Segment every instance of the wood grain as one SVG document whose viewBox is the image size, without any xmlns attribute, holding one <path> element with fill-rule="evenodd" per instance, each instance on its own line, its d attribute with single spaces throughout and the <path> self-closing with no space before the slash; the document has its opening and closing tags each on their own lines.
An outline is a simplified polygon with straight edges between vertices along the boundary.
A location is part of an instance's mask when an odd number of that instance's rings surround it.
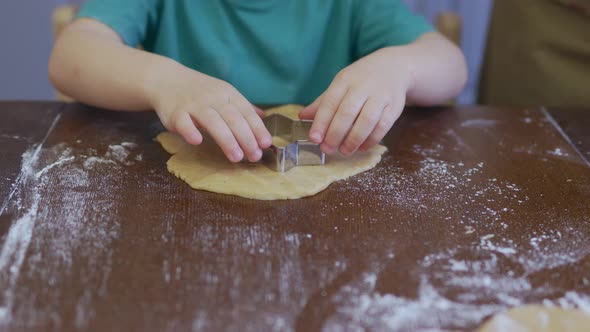
<svg viewBox="0 0 590 332">
<path fill-rule="evenodd" d="M 153 113 L 124 114 L 94 109 L 75 104 L 0 103 L 0 135 L 30 136 L 25 145 L 19 139 L 4 139 L 0 173 L 0 200 L 8 201 L 0 219 L 0 330 L 90 331 L 263 330 L 406 330 L 433 329 L 472 330 L 489 315 L 515 305 L 546 302 L 577 305 L 589 302 L 588 264 L 590 257 L 590 169 L 559 128 L 542 110 L 488 108 L 408 109 L 384 141 L 390 150 L 376 169 L 335 184 L 316 196 L 292 201 L 257 201 L 193 190 L 165 170 L 168 156 L 153 139 L 162 128 Z M 57 113 L 61 115 L 36 155 L 30 150 L 43 140 Z M 14 185 L 17 190 L 9 200 L 7 194 Z M 588 132 L 576 131 L 586 141 Z"/>
</svg>

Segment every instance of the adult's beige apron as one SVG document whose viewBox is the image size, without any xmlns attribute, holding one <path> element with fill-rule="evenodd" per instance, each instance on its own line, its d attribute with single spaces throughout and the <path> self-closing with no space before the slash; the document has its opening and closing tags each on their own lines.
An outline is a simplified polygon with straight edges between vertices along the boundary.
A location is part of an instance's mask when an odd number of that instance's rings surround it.
<svg viewBox="0 0 590 332">
<path fill-rule="evenodd" d="M 588 107 L 590 103 L 590 0 L 496 0 L 492 15 L 487 48 L 480 87 L 480 102 L 495 105 Z"/>
</svg>

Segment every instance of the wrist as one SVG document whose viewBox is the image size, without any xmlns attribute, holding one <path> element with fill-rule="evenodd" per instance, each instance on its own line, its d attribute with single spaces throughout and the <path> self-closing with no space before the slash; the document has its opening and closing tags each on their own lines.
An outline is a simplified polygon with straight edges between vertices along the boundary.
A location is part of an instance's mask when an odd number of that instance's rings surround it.
<svg viewBox="0 0 590 332">
<path fill-rule="evenodd" d="M 416 73 L 414 63 L 412 59 L 412 56 L 406 46 L 393 46 L 384 48 L 376 52 L 382 62 L 382 68 L 389 68 L 388 74 L 391 77 L 395 77 L 405 90 L 407 96 L 414 88 L 416 80 Z"/>
<path fill-rule="evenodd" d="M 142 82 L 142 88 L 143 96 L 146 102 L 152 109 L 157 110 L 159 109 L 160 102 L 162 94 L 171 83 L 169 83 L 169 77 L 175 77 L 178 71 L 182 70 L 183 66 L 174 60 L 163 56 L 159 56 L 155 55 L 148 64 Z"/>
</svg>

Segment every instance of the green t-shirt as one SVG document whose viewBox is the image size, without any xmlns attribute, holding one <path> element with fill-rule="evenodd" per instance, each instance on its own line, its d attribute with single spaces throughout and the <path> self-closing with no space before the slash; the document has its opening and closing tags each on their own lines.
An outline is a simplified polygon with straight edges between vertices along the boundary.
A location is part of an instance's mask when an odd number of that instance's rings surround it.
<svg viewBox="0 0 590 332">
<path fill-rule="evenodd" d="M 400 0 L 119 0 L 90 0 L 83 5 L 77 17 L 93 18 L 109 26 L 116 31 L 128 46 L 142 45 L 145 50 L 169 57 L 191 68 L 231 83 L 252 103 L 259 104 L 310 103 L 329 86 L 336 73 L 356 60 L 380 48 L 410 43 L 432 28 L 423 18 L 412 14 Z"/>
</svg>

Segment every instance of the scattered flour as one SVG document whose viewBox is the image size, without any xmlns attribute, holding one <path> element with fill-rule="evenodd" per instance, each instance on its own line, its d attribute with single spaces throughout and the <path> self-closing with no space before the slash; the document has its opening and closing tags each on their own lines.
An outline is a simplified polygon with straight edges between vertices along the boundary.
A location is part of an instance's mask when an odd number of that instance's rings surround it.
<svg viewBox="0 0 590 332">
<path fill-rule="evenodd" d="M 526 203 L 529 199 L 519 186 L 511 182 L 482 176 L 485 163 L 478 163 L 469 167 L 462 163 L 452 163 L 429 156 L 434 153 L 439 153 L 438 148 L 419 151 L 426 155 L 419 163 L 419 167 L 413 172 L 409 173 L 403 168 L 389 164 L 371 173 L 363 173 L 348 181 L 348 185 L 341 190 L 369 192 L 385 206 L 394 206 L 402 209 L 408 214 L 418 216 L 423 212 L 429 214 L 425 207 L 439 211 L 440 218 L 444 220 L 457 219 L 457 210 L 463 211 L 459 217 L 458 223 L 467 226 L 486 222 L 498 224 L 505 228 L 509 227 L 502 217 L 512 215 L 515 207 Z M 396 210 L 385 209 L 381 212 L 386 216 Z M 438 195 L 428 195 L 434 191 Z"/>
<path fill-rule="evenodd" d="M 590 255 L 589 234 L 562 222 L 556 222 L 554 228 L 524 234 L 526 241 L 516 241 L 506 237 L 504 230 L 510 227 L 515 208 L 530 203 L 529 191 L 513 182 L 486 176 L 485 162 L 468 165 L 463 162 L 444 161 L 445 147 L 433 141 L 431 147 L 413 146 L 412 152 L 422 157 L 415 167 L 398 167 L 391 163 L 349 180 L 345 189 L 368 193 L 386 207 L 378 213 L 399 222 L 400 212 L 417 221 L 432 215 L 425 207 L 438 211 L 438 220 L 448 223 L 450 234 L 458 226 L 457 234 L 474 238 L 469 245 L 458 245 L 424 257 L 417 271 L 419 284 L 415 298 L 380 293 L 376 288 L 383 267 L 378 264 L 368 270 L 359 278 L 342 287 L 332 299 L 336 312 L 324 323 L 324 331 L 379 331 L 384 330 L 449 331 L 473 329 L 486 317 L 510 307 L 533 303 L 541 303 L 563 307 L 576 307 L 590 311 L 590 296 L 574 291 L 560 292 L 551 287 L 538 287 L 531 278 L 538 272 L 549 269 L 573 266 Z M 462 126 L 490 126 L 493 122 L 470 121 Z M 590 278 L 586 278 L 583 285 L 590 286 Z M 557 148 L 553 153 L 563 155 L 563 151 Z"/>
<path fill-rule="evenodd" d="M 377 289 L 380 274 L 386 266 L 383 258 L 396 259 L 396 252 L 387 252 L 364 272 L 335 291 L 325 300 L 334 304 L 334 312 L 326 319 L 323 329 L 330 331 L 384 330 L 454 330 L 472 327 L 485 317 L 508 307 L 525 304 L 528 299 L 562 307 L 574 306 L 590 311 L 590 299 L 587 295 L 569 291 L 557 297 L 551 295 L 553 290 L 535 286 L 529 276 L 540 270 L 574 264 L 590 254 L 584 246 L 590 239 L 569 226 L 530 234 L 523 247 L 496 230 L 511 227 L 507 221 L 515 207 L 529 203 L 528 191 L 509 181 L 485 176 L 485 163 L 454 163 L 443 160 L 444 145 L 435 143 L 429 147 L 414 146 L 412 151 L 424 157 L 412 170 L 390 165 L 348 180 L 345 191 L 371 192 L 380 205 L 380 218 L 395 218 L 397 208 L 410 218 L 428 214 L 427 207 L 438 209 L 441 222 L 449 225 L 449 230 L 473 238 L 470 244 L 445 249 L 425 256 L 417 263 L 418 287 L 414 298 L 380 293 Z M 0 253 L 0 328 L 11 323 L 32 327 L 47 324 L 59 324 L 63 319 L 54 310 L 60 303 L 59 291 L 51 290 L 71 278 L 72 266 L 80 266 L 77 276 L 86 287 L 78 290 L 74 319 L 77 329 L 83 329 L 95 315 L 92 304 L 104 296 L 112 268 L 113 252 L 111 244 L 121 234 L 119 221 L 105 218 L 107 210 L 115 212 L 119 205 L 112 198 L 120 193 L 124 167 L 143 159 L 135 143 L 125 142 L 109 146 L 105 153 L 88 148 L 84 155 L 76 155 L 63 144 L 47 149 L 35 148 L 24 155 L 19 184 L 15 188 L 11 205 L 0 209 L 10 208 L 16 214 Z M 343 253 L 338 260 L 309 269 L 310 259 L 302 256 L 302 246 L 317 245 L 317 235 L 303 232 L 279 235 L 278 245 L 272 222 L 243 226 L 246 219 L 217 210 L 211 217 L 232 222 L 221 228 L 202 221 L 194 226 L 193 242 L 186 244 L 210 258 L 232 249 L 237 260 L 230 262 L 212 259 L 207 267 L 192 266 L 175 255 L 166 256 L 161 265 L 161 280 L 167 284 L 181 283 L 188 275 L 198 278 L 184 285 L 217 285 L 226 280 L 233 280 L 226 295 L 236 303 L 257 303 L 256 310 L 243 306 L 233 306 L 211 312 L 206 305 L 198 306 L 193 314 L 192 329 L 217 329 L 220 320 L 225 328 L 239 330 L 245 317 L 249 317 L 251 324 L 271 330 L 293 330 L 295 315 L 303 311 L 311 296 L 309 291 L 323 289 L 347 270 L 349 263 Z M 161 241 L 175 248 L 179 233 L 187 229 L 174 226 L 175 216 L 164 216 Z M 36 302 L 34 292 L 23 287 L 29 278 L 48 280 L 49 286 L 43 303 Z M 202 287 L 199 297 L 205 302 L 217 297 L 219 287 Z M 264 274 L 258 281 L 243 277 L 239 272 L 250 271 L 255 264 Z M 463 122 L 465 127 L 494 125 L 493 120 Z M 88 261 L 73 263 L 74 252 L 81 253 Z M 100 183 L 92 193 L 75 189 Z M 282 259 L 276 261 L 265 260 L 271 252 Z M 325 216 L 337 207 L 324 208 L 319 213 Z M 320 246 L 318 251 L 339 249 L 333 246 Z M 201 273 L 191 273 L 191 269 L 208 268 Z M 66 194 L 57 197 L 53 193 L 57 190 Z M 320 292 L 319 297 L 328 297 L 327 292 Z M 176 330 L 172 321 L 169 330 Z M 51 206 L 61 206 L 58 212 Z M 581 250 L 571 250 L 572 244 Z M 343 201 L 339 206 L 353 203 Z"/>
<path fill-rule="evenodd" d="M 568 291 L 563 297 L 556 300 L 543 303 L 546 305 L 553 304 L 554 306 L 558 306 L 566 309 L 570 309 L 577 308 L 589 314 L 590 314 L 590 296 L 570 291 Z"/>
<path fill-rule="evenodd" d="M 58 160 L 51 164 L 45 167 L 36 173 L 35 176 L 38 179 L 44 174 L 46 173 L 53 168 L 64 164 L 72 161 L 76 158 L 74 156 L 70 156 L 70 157 L 63 158 Z"/>
<path fill-rule="evenodd" d="M 90 170 L 95 168 L 104 166 L 111 167 L 119 165 L 128 166 L 134 165 L 138 161 L 143 161 L 143 157 L 142 154 L 134 154 L 134 149 L 138 148 L 136 143 L 128 142 L 123 142 L 120 144 L 109 145 L 106 153 L 102 156 L 98 156 L 97 151 L 93 149 L 88 149 L 86 158 L 83 163 L 85 169 Z"/>
<path fill-rule="evenodd" d="M 469 119 L 471 120 L 466 120 L 461 123 L 461 127 L 485 127 L 483 128 L 491 127 L 495 126 L 499 121 L 498 120 L 488 119 Z"/>
<path fill-rule="evenodd" d="M 106 151 L 105 157 L 109 160 L 113 160 L 128 166 L 133 164 L 133 162 L 132 161 L 128 161 L 128 157 L 130 156 L 130 150 L 123 145 L 109 145 L 107 153 Z"/>
<path fill-rule="evenodd" d="M 325 294 L 318 291 L 327 288 L 333 280 L 346 271 L 348 265 L 345 259 L 323 262 L 321 268 L 314 269 L 310 277 L 310 263 L 302 252 L 302 247 L 314 244 L 313 238 L 304 233 L 296 233 L 276 234 L 274 222 L 252 224 L 247 227 L 241 225 L 245 220 L 230 218 L 224 228 L 202 221 L 195 226 L 193 242 L 187 244 L 206 257 L 215 257 L 230 250 L 236 259 L 231 260 L 215 259 L 205 266 L 196 266 L 180 259 L 168 258 L 163 260 L 162 269 L 162 281 L 172 283 L 176 282 L 178 268 L 186 269 L 192 277 L 189 284 L 198 285 L 198 297 L 203 305 L 196 304 L 192 327 L 196 329 L 209 330 L 266 331 L 293 331 L 296 323 L 297 316 L 306 311 L 306 305 L 316 290 L 319 296 L 329 301 Z M 235 303 L 246 303 L 246 305 L 222 306 L 205 305 L 219 294 L 219 287 L 227 290 L 227 295 Z M 178 228 L 170 227 L 162 234 L 168 241 L 177 237 Z M 261 278 L 252 279 L 243 274 L 251 272 L 254 265 Z M 244 318 L 248 322 L 244 326 Z"/>
<path fill-rule="evenodd" d="M 26 138 L 16 135 L 14 135 L 0 134 L 0 138 L 4 139 L 19 140 L 25 140 Z"/>
<path fill-rule="evenodd" d="M 114 161 L 109 159 L 107 159 L 100 157 L 91 156 L 91 157 L 86 158 L 83 163 L 84 168 L 87 169 L 92 169 L 98 165 L 96 164 L 107 164 L 116 165 L 118 164 Z"/>
<path fill-rule="evenodd" d="M 560 148 L 555 148 L 555 149 L 547 151 L 547 153 L 554 156 L 567 157 L 568 155 L 568 153 L 564 151 Z"/>
<path fill-rule="evenodd" d="M 474 303 L 463 303 L 450 300 L 433 287 L 424 276 L 421 280 L 417 298 L 413 299 L 374 292 L 377 278 L 375 273 L 365 273 L 360 279 L 344 287 L 333 299 L 336 305 L 336 313 L 325 322 L 324 331 L 402 331 L 406 330 L 421 331 L 429 330 L 443 331 L 447 330 L 454 331 L 459 327 L 478 322 L 487 316 L 501 309 L 500 305 L 482 305 Z"/>
<path fill-rule="evenodd" d="M 138 145 L 136 143 L 132 142 L 122 142 L 120 145 L 128 149 L 134 149 L 138 147 Z"/>
<path fill-rule="evenodd" d="M 88 149 L 85 154 L 74 154 L 73 149 L 63 144 L 58 144 L 50 148 L 34 147 L 23 155 L 21 170 L 12 193 L 1 209 L 0 214 L 8 211 L 15 216 L 0 251 L 0 330 L 8 326 L 34 327 L 51 325 L 58 329 L 64 318 L 55 311 L 61 304 L 62 298 L 60 293 L 64 286 L 60 284 L 71 278 L 74 257 L 86 257 L 84 261 L 76 263 L 76 276 L 82 283 L 75 310 L 74 325 L 82 330 L 95 315 L 94 304 L 105 293 L 111 270 L 112 254 L 111 244 L 119 235 L 119 221 L 110 218 L 117 213 L 105 213 L 118 210 L 118 200 L 112 198 L 120 193 L 124 172 L 120 172 L 121 164 L 128 165 L 134 143 L 127 143 L 119 145 L 112 145 L 101 158 L 94 149 Z M 39 280 L 47 281 L 50 287 L 43 291 L 43 302 L 38 302 L 38 290 L 29 289 L 26 285 Z M 94 190 L 78 190 L 92 185 Z"/>
<path fill-rule="evenodd" d="M 569 291 L 556 298 L 552 287 L 535 287 L 530 278 L 538 270 L 574 263 L 590 254 L 590 250 L 580 250 L 575 257 L 566 258 L 568 252 L 558 245 L 547 245 L 546 252 L 552 252 L 551 256 L 539 257 L 535 245 L 524 249 L 516 247 L 509 240 L 497 239 L 498 243 L 491 243 L 496 237 L 482 236 L 479 242 L 466 247 L 459 246 L 434 254 L 427 255 L 419 264 L 419 284 L 416 298 L 410 298 L 393 294 L 381 294 L 375 289 L 382 267 L 378 264 L 367 271 L 359 278 L 342 287 L 332 299 L 336 312 L 325 322 L 324 331 L 360 330 L 373 331 L 387 330 L 448 331 L 471 329 L 477 327 L 484 318 L 511 307 L 524 305 L 530 302 L 565 308 L 579 308 L 590 313 L 590 295 Z M 564 240 L 576 243 L 582 240 L 574 234 Z M 477 258 L 465 253 L 479 252 Z"/>
<path fill-rule="evenodd" d="M 15 289 L 24 260 L 25 256 L 30 244 L 35 223 L 35 217 L 37 213 L 40 199 L 40 194 L 36 192 L 31 192 L 26 200 L 20 197 L 16 197 L 18 204 L 17 208 L 21 211 L 20 217 L 10 226 L 0 253 L 0 287 L 3 291 L 0 297 L 0 327 L 9 323 L 12 318 L 12 309 L 14 305 L 15 297 Z M 19 195 L 21 189 L 29 185 L 31 181 L 38 178 L 37 174 L 42 171 L 35 171 L 34 166 L 38 160 L 42 145 L 40 144 L 27 151 L 23 154 L 20 173 L 15 182 L 15 186 L 9 195 L 8 200 L 12 199 L 14 195 Z M 0 216 L 8 206 L 9 200 L 0 211 Z M 53 122 L 55 123 L 60 119 L 58 118 Z"/>
</svg>

